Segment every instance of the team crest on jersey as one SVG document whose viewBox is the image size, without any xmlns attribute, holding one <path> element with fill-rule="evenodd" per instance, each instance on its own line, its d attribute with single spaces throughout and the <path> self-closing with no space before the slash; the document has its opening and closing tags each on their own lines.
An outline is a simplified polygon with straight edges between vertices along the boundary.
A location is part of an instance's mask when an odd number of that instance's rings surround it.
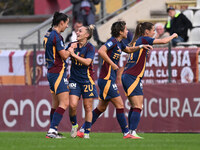
<svg viewBox="0 0 200 150">
<path fill-rule="evenodd" d="M 81 54 L 80 57 L 84 58 L 84 54 Z"/>
<path fill-rule="evenodd" d="M 64 44 L 62 40 L 60 43 L 63 48 L 64 46 Z"/>
<path fill-rule="evenodd" d="M 117 51 L 121 53 L 121 50 L 118 45 L 118 50 Z"/>
<path fill-rule="evenodd" d="M 106 44 L 110 47 L 114 44 L 112 43 L 114 42 L 110 41 Z"/>
</svg>

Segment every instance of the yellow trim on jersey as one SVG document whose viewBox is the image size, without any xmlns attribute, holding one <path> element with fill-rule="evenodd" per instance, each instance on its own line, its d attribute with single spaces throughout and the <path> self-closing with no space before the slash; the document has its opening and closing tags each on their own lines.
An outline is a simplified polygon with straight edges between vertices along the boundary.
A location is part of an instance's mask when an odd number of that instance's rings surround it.
<svg viewBox="0 0 200 150">
<path fill-rule="evenodd" d="M 138 84 L 140 80 L 140 78 L 138 76 L 136 79 L 128 89 L 127 92 L 127 96 L 129 96 Z"/>
<path fill-rule="evenodd" d="M 137 76 L 141 78 L 143 75 L 145 70 L 146 60 L 146 56 L 145 58 L 144 65 L 142 70 L 140 74 Z"/>
<path fill-rule="evenodd" d="M 46 45 L 48 38 L 46 37 L 44 37 L 44 47 L 46 50 Z"/>
<path fill-rule="evenodd" d="M 60 83 L 64 73 L 65 65 L 64 61 L 62 59 L 63 63 L 63 67 L 59 74 L 59 75 L 55 83 L 54 87 L 55 95 L 57 91 L 57 89 Z"/>
<path fill-rule="evenodd" d="M 54 61 L 55 61 L 56 49 L 55 45 L 54 47 L 53 45 L 53 53 Z"/>
<path fill-rule="evenodd" d="M 106 77 L 103 79 L 108 80 L 109 80 L 111 73 L 111 65 L 109 65 L 108 73 Z"/>
<path fill-rule="evenodd" d="M 107 94 L 109 90 L 111 84 L 111 80 L 108 80 L 105 87 L 103 93 L 103 95 L 104 101 L 107 96 Z"/>
<path fill-rule="evenodd" d="M 95 84 L 91 76 L 90 77 L 89 67 L 87 70 L 87 74 L 90 81 L 93 86 Z"/>
<path fill-rule="evenodd" d="M 127 92 L 127 96 L 129 96 L 130 95 L 137 85 L 141 77 L 142 77 L 145 70 L 146 61 L 146 57 L 145 59 L 143 68 L 141 72 L 137 77 L 135 81 L 133 83 L 128 89 Z"/>
<path fill-rule="evenodd" d="M 54 90 L 53 92 L 50 88 L 50 91 L 53 95 L 54 92 Z"/>
<path fill-rule="evenodd" d="M 143 49 L 144 48 L 140 49 L 139 57 L 138 58 L 136 64 L 137 64 L 140 58 L 143 51 Z"/>
</svg>

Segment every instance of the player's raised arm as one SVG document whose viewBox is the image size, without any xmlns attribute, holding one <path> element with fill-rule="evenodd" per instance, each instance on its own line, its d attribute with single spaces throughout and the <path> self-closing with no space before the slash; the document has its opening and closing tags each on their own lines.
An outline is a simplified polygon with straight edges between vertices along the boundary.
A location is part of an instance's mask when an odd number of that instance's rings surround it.
<svg viewBox="0 0 200 150">
<path fill-rule="evenodd" d="M 142 48 L 149 50 L 152 50 L 154 48 L 150 45 L 138 45 L 140 46 L 135 46 L 131 47 L 127 46 L 126 47 L 123 51 L 127 53 L 132 53 L 137 51 L 141 49 Z"/>
<path fill-rule="evenodd" d="M 179 36 L 175 33 L 172 34 L 172 35 L 162 39 L 155 39 L 153 42 L 153 44 L 164 44 L 168 43 L 173 39 L 178 37 Z"/>
</svg>

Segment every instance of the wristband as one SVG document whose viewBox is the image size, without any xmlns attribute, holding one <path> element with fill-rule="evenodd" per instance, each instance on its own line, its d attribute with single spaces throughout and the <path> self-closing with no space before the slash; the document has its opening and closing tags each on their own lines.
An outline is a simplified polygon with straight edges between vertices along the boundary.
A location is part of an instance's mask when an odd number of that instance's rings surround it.
<svg viewBox="0 0 200 150">
<path fill-rule="evenodd" d="M 143 49 L 143 45 L 139 45 L 140 50 L 142 47 Z"/>
</svg>

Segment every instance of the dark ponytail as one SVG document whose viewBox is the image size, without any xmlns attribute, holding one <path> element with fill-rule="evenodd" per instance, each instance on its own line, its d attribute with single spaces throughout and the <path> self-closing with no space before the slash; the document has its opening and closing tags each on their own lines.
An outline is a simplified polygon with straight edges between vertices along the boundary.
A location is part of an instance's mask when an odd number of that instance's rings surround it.
<svg viewBox="0 0 200 150">
<path fill-rule="evenodd" d="M 143 22 L 145 23 L 139 23 L 136 28 L 134 36 L 131 42 L 130 41 L 130 46 L 134 45 L 133 44 L 139 37 L 144 35 L 145 34 L 145 30 L 151 30 L 154 25 L 152 23 L 148 22 Z"/>
<path fill-rule="evenodd" d="M 58 12 L 55 12 L 53 18 L 51 26 L 52 27 L 48 30 L 49 32 L 52 31 L 53 26 L 56 26 L 62 21 L 66 22 L 69 18 L 66 14 Z"/>
</svg>

